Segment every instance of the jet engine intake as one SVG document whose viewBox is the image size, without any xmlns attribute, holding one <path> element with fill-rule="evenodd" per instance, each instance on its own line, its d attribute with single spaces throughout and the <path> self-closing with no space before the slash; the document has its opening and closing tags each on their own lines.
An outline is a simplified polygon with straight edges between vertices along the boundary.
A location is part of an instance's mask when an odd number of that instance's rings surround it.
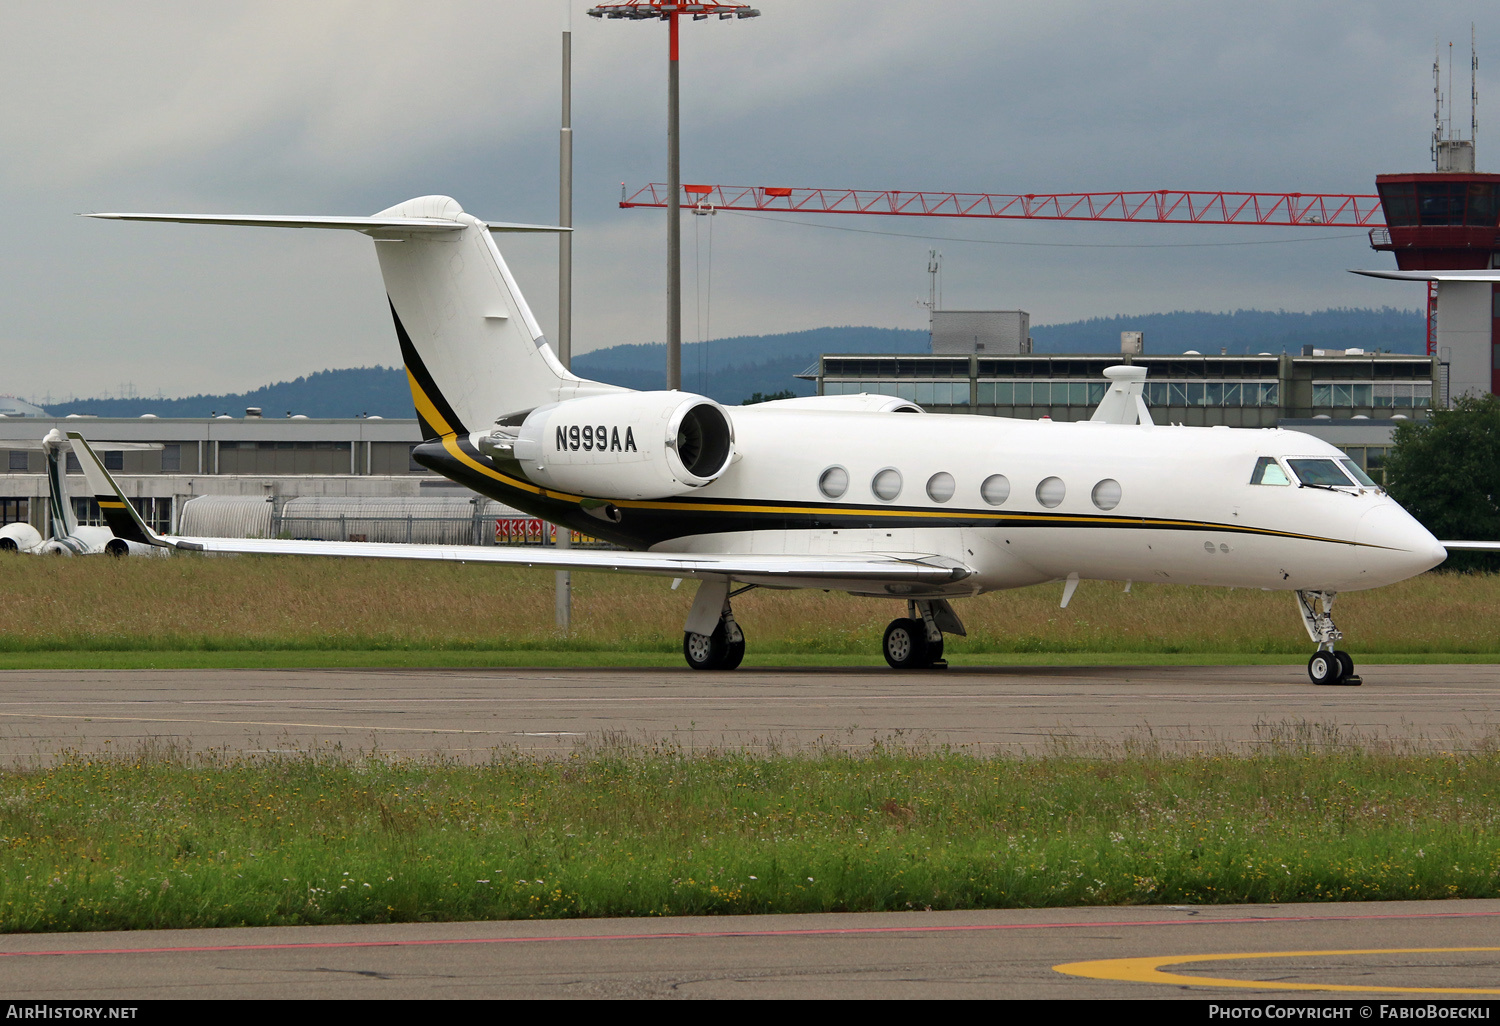
<svg viewBox="0 0 1500 1026">
<path fill-rule="evenodd" d="M 29 524 L 17 522 L 0 527 L 0 552 L 35 552 L 42 544 L 43 540 L 39 532 Z"/>
</svg>

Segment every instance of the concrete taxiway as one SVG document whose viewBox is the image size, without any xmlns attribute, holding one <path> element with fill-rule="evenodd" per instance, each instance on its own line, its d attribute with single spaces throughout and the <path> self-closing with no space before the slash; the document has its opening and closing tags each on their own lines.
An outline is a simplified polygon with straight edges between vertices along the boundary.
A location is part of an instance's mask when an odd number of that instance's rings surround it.
<svg viewBox="0 0 1500 1026">
<path fill-rule="evenodd" d="M 1042 999 L 1141 998 L 1321 1000 L 1353 1005 L 1351 1019 L 1393 1001 L 1492 1002 L 1500 993 L 1500 901 L 1454 901 L 1270 906 L 1161 907 L 435 924 L 8 936 L 0 940 L 0 992 L 12 999 L 107 1000 L 279 998 L 437 999 L 448 998 L 1019 998 Z"/>
<path fill-rule="evenodd" d="M 648 742 L 666 738 L 684 746 L 867 746 L 874 740 L 967 747 L 981 752 L 1019 752 L 1147 738 L 1188 750 L 1216 745 L 1242 749 L 1296 736 L 1322 744 L 1392 738 L 1456 750 L 1472 747 L 1500 731 L 1500 674 L 1490 665 L 1362 665 L 1363 687 L 1313 687 L 1297 666 L 969 668 L 908 674 L 876 669 L 752 669 L 717 675 L 670 669 L 521 669 L 0 671 L 0 765 L 18 766 L 48 760 L 61 750 L 131 752 L 144 745 L 256 752 L 326 748 L 483 760 L 499 749 L 565 753 L 608 737 Z"/>
</svg>

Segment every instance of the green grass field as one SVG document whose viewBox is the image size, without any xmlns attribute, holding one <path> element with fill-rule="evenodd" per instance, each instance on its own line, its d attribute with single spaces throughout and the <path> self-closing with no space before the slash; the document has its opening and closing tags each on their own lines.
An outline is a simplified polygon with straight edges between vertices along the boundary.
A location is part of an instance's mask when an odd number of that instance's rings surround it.
<svg viewBox="0 0 1500 1026">
<path fill-rule="evenodd" d="M 854 754 L 832 749 L 752 755 L 739 752 L 595 745 L 563 760 L 502 756 L 484 768 L 320 754 L 236 759 L 149 752 L 110 758 L 75 756 L 48 769 L 0 777 L 0 930 L 11 932 L 485 919 L 1153 904 L 1200 904 L 1500 896 L 1500 758 L 1493 744 L 1460 756 L 1342 742 L 1289 729 L 1253 757 L 1172 756 L 1143 743 L 1115 750 L 1018 759 L 879 746 Z"/>
<path fill-rule="evenodd" d="M 291 558 L 203 558 L 177 555 L 170 559 L 0 559 L 0 666 L 676 665 L 693 585 L 674 591 L 667 580 L 626 575 L 574 574 L 574 631 L 563 637 L 553 627 L 552 573 L 485 566 Z M 954 664 L 1052 662 L 1300 662 L 1311 648 L 1288 593 L 1136 584 L 1128 594 L 1117 583 L 1083 582 L 1068 609 L 1060 609 L 1061 585 L 1046 585 L 959 602 L 970 636 L 951 640 L 947 652 Z M 1340 595 L 1337 619 L 1359 661 L 1490 659 L 1500 652 L 1500 575 L 1427 574 L 1392 587 Z M 755 590 L 735 600 L 736 614 L 748 635 L 748 665 L 878 664 L 880 634 L 901 604 L 834 593 Z"/>
</svg>

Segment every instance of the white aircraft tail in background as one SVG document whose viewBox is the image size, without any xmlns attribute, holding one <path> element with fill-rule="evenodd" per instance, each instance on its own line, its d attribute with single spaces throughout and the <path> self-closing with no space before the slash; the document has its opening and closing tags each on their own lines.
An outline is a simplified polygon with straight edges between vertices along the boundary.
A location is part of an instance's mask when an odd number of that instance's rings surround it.
<svg viewBox="0 0 1500 1026">
<path fill-rule="evenodd" d="M 67 487 L 65 458 L 68 443 L 60 431 L 53 429 L 36 444 L 7 443 L 9 447 L 42 452 L 45 458 L 49 497 L 50 537 L 46 538 L 28 523 L 12 523 L 0 528 L 0 551 L 47 555 L 157 555 L 165 551 L 157 547 L 117 537 L 108 527 L 80 525 Z M 151 443 L 120 443 L 104 442 L 97 447 L 105 451 L 154 449 L 161 446 Z"/>
</svg>

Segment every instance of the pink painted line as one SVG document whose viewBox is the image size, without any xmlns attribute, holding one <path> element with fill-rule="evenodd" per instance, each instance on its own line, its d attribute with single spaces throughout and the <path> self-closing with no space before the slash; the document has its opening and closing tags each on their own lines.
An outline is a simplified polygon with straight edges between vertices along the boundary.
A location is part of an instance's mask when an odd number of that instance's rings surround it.
<svg viewBox="0 0 1500 1026">
<path fill-rule="evenodd" d="M 1016 924 L 985 924 L 942 926 L 908 926 L 773 930 L 641 933 L 565 936 L 543 936 L 372 941 L 344 941 L 233 945 L 220 945 L 33 951 L 0 951 L 0 958 L 15 957 L 273 951 L 288 950 L 533 943 L 701 938 L 740 938 L 913 933 L 985 932 L 1051 929 L 1258 924 L 1419 919 L 1498 917 L 1500 911 L 1490 912 L 1304 916 L 1296 917 L 1243 917 L 1224 919 L 1208 919 Z"/>
</svg>

